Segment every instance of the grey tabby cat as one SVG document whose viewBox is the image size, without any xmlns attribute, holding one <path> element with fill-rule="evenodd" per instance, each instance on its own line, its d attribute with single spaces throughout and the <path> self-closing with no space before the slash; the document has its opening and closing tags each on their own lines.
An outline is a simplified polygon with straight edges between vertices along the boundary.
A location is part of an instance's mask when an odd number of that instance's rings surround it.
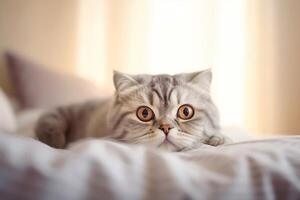
<svg viewBox="0 0 300 200">
<path fill-rule="evenodd" d="M 40 118 L 36 127 L 36 135 L 39 140 L 55 148 L 64 148 L 70 143 L 83 138 L 94 137 L 106 137 L 129 143 L 138 144 L 142 144 L 172 151 L 179 151 L 192 148 L 204 143 L 215 146 L 230 142 L 230 139 L 220 133 L 219 119 L 217 109 L 210 97 L 210 87 L 212 75 L 211 70 L 206 70 L 200 72 L 172 75 L 129 75 L 118 72 L 114 72 L 114 83 L 116 90 L 115 95 L 111 98 L 99 101 L 90 102 L 83 104 L 57 108 L 51 112 L 47 113 Z"/>
</svg>

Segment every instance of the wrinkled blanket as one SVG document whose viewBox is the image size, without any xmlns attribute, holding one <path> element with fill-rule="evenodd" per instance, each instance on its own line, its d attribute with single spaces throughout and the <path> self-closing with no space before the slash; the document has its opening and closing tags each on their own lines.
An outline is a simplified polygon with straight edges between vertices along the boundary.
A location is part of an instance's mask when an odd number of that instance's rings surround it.
<svg viewBox="0 0 300 200">
<path fill-rule="evenodd" d="M 246 142 L 216 147 L 204 145 L 198 149 L 177 153 L 170 153 L 138 146 L 132 146 L 101 140 L 82 141 L 74 145 L 68 150 L 56 150 L 32 139 L 0 133 L 0 199 L 61 199 L 65 200 L 72 199 L 143 199 L 147 200 L 160 199 L 168 199 L 172 200 L 181 199 L 241 199 L 245 200 L 256 199 L 300 199 L 300 137 L 293 137 Z"/>
</svg>

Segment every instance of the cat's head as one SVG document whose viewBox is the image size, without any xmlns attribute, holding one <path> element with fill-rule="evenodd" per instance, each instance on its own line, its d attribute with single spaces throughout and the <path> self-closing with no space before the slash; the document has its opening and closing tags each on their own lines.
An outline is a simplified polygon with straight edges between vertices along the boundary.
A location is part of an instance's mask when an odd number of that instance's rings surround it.
<svg viewBox="0 0 300 200">
<path fill-rule="evenodd" d="M 191 148 L 199 143 L 204 142 L 214 133 L 219 130 L 219 123 L 218 112 L 210 97 L 210 87 L 212 76 L 210 69 L 204 71 L 172 75 L 129 75 L 118 72 L 114 72 L 115 97 L 111 111 L 108 117 L 111 131 L 114 138 L 130 143 L 141 144 L 158 147 L 172 151 L 179 151 L 187 148 Z"/>
</svg>

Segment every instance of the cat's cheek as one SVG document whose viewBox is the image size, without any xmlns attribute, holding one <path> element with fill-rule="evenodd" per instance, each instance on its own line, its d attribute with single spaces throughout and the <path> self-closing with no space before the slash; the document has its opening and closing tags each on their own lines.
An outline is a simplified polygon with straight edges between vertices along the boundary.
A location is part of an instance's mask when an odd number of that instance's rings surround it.
<svg viewBox="0 0 300 200">
<path fill-rule="evenodd" d="M 179 136 L 177 135 L 180 134 L 178 130 L 176 129 L 171 129 L 168 134 L 167 138 L 170 139 L 174 139 Z M 166 138 L 165 134 L 161 131 L 161 133 L 164 137 L 165 138 Z"/>
<path fill-rule="evenodd" d="M 162 144 L 160 143 L 164 142 L 165 138 L 166 138 L 164 133 L 160 130 L 157 130 L 156 133 L 157 136 L 156 137 L 159 144 Z"/>
<path fill-rule="evenodd" d="M 155 130 L 157 131 L 151 132 L 149 133 L 148 137 L 145 138 L 137 141 L 137 143 L 142 144 L 146 144 L 144 145 L 150 146 L 157 147 L 162 144 L 165 139 L 165 137 L 163 133 L 162 134 L 160 130 Z"/>
<path fill-rule="evenodd" d="M 190 128 L 185 131 L 187 133 L 195 136 L 202 137 L 205 135 L 205 128 L 202 126 L 198 126 L 196 127 Z"/>
</svg>

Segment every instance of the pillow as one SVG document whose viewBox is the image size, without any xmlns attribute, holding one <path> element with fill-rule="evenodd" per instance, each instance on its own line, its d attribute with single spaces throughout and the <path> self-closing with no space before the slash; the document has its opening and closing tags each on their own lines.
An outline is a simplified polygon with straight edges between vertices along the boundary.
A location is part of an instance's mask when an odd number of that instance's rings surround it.
<svg viewBox="0 0 300 200">
<path fill-rule="evenodd" d="M 24 109 L 26 110 L 22 110 L 16 114 L 16 118 L 17 128 L 16 133 L 19 135 L 35 138 L 35 126 L 38 120 L 42 114 L 45 114 L 43 113 L 48 111 L 47 110 L 41 109 Z"/>
<path fill-rule="evenodd" d="M 10 132 L 14 132 L 16 129 L 16 121 L 12 106 L 3 92 L 1 88 L 0 89 L 0 130 L 4 130 Z"/>
<path fill-rule="evenodd" d="M 8 70 L 14 85 L 16 92 L 17 98 L 19 101 L 21 108 L 48 108 L 56 106 L 80 102 L 90 99 L 99 98 L 104 95 L 102 90 L 94 84 L 86 80 L 73 76 L 64 74 L 54 71 L 48 69 L 43 66 L 39 65 L 13 54 L 9 53 L 6 56 L 8 66 Z"/>
</svg>

